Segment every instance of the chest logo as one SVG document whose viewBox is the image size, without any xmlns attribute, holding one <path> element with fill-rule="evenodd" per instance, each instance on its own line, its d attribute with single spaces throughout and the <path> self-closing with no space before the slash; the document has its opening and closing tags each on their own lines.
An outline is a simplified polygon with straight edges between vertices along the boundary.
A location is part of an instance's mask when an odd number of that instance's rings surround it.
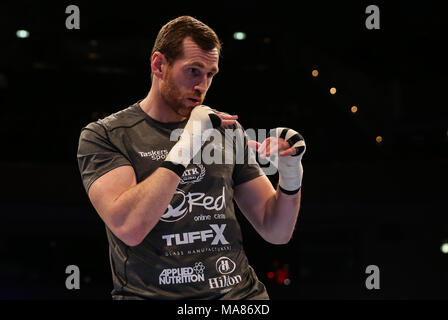
<svg viewBox="0 0 448 320">
<path fill-rule="evenodd" d="M 201 207 L 205 210 L 210 211 L 219 211 L 223 210 L 226 206 L 225 199 L 225 186 L 222 189 L 222 194 L 216 197 L 208 196 L 204 193 L 200 192 L 190 192 L 186 195 L 181 189 L 177 189 L 173 196 L 173 198 L 165 213 L 161 216 L 161 220 L 165 222 L 174 222 L 179 220 L 183 218 L 188 212 L 192 212 L 194 207 Z"/>
<path fill-rule="evenodd" d="M 195 164 L 188 166 L 181 177 L 180 184 L 185 185 L 185 184 L 194 183 L 200 182 L 204 177 L 206 172 L 204 165 L 200 164 Z"/>
</svg>

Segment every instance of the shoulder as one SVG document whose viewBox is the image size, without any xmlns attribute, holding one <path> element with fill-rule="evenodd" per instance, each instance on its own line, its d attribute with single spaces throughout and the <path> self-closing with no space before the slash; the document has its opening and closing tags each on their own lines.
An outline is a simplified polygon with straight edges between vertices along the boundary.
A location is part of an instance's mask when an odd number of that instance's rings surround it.
<svg viewBox="0 0 448 320">
<path fill-rule="evenodd" d="M 132 127 L 145 119 L 139 109 L 138 104 L 134 104 L 124 109 L 112 114 L 105 118 L 101 119 L 97 121 L 99 125 L 103 126 L 107 131 L 111 131 L 118 128 L 123 127 L 127 128 Z"/>
<path fill-rule="evenodd" d="M 241 138 L 248 137 L 248 133 L 249 135 L 251 134 L 251 130 L 249 129 L 250 130 L 245 129 L 241 123 L 237 121 L 235 121 L 235 123 L 230 127 L 233 131 L 234 132 L 233 135 Z"/>
<path fill-rule="evenodd" d="M 118 128 L 129 128 L 134 126 L 140 122 L 144 120 L 142 113 L 137 109 L 139 105 L 135 104 L 112 114 L 104 118 L 90 123 L 81 130 L 84 131 L 92 131 L 98 134 L 106 134 Z"/>
</svg>

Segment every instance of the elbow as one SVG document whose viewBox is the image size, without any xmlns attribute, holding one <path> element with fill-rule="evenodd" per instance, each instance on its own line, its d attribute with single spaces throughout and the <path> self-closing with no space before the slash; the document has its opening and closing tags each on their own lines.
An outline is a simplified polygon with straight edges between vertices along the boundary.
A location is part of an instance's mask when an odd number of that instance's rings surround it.
<svg viewBox="0 0 448 320">
<path fill-rule="evenodd" d="M 132 247 L 137 246 L 141 243 L 146 236 L 141 223 L 137 223 L 133 222 L 130 218 L 130 213 L 124 214 L 124 210 L 117 210 L 109 214 L 109 219 L 105 221 L 111 232 L 120 240 L 125 244 Z"/>
<path fill-rule="evenodd" d="M 289 243 L 292 237 L 290 235 L 284 236 L 286 235 L 266 235 L 262 237 L 264 238 L 264 240 L 271 244 L 276 245 L 284 245 Z"/>
<path fill-rule="evenodd" d="M 118 236 L 119 235 L 115 235 L 123 242 L 128 246 L 133 247 L 137 246 L 141 244 L 144 238 L 143 236 L 139 236 L 139 234 L 137 233 L 122 233 Z"/>
<path fill-rule="evenodd" d="M 273 230 L 272 228 L 258 228 L 257 230 L 260 236 L 267 242 L 274 245 L 284 245 L 289 243 L 292 237 L 293 232 L 289 230 L 283 230 L 283 228 L 278 228 Z"/>
<path fill-rule="evenodd" d="M 278 245 L 284 245 L 289 243 L 290 242 L 290 238 L 286 239 L 275 239 L 265 240 L 267 241 L 271 244 Z"/>
<path fill-rule="evenodd" d="M 139 245 L 143 240 L 136 237 L 134 237 L 130 236 L 132 237 L 122 237 L 120 240 L 128 246 L 131 247 L 135 247 Z"/>
<path fill-rule="evenodd" d="M 131 228 L 128 226 L 121 226 L 123 227 L 112 229 L 111 230 L 115 236 L 128 246 L 133 247 L 137 246 L 142 243 L 142 242 L 146 236 L 147 235 L 142 232 L 143 231 L 136 228 Z"/>
</svg>

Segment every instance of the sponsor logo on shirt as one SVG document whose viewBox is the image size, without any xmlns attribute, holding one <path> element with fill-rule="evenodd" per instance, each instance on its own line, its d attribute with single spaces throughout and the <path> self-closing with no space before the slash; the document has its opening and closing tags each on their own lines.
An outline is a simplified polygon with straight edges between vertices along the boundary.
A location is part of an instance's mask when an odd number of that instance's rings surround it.
<svg viewBox="0 0 448 320">
<path fill-rule="evenodd" d="M 175 234 L 163 235 L 162 239 L 166 240 L 166 245 L 169 246 L 175 245 L 180 246 L 178 245 L 192 244 L 199 241 L 202 242 L 207 242 L 212 238 L 211 245 L 216 245 L 221 244 L 225 245 L 229 243 L 224 236 L 223 232 L 226 227 L 226 224 L 216 225 L 218 224 L 210 224 L 210 229 L 198 231 L 189 232 L 185 232 L 181 234 Z"/>
<path fill-rule="evenodd" d="M 143 158 L 149 157 L 152 160 L 164 160 L 166 157 L 168 153 L 168 150 L 164 149 L 165 150 L 152 150 L 148 152 L 138 152 L 139 155 Z"/>
<path fill-rule="evenodd" d="M 243 278 L 239 275 L 235 275 L 233 276 L 228 274 L 233 273 L 236 268 L 236 263 L 231 260 L 230 258 L 226 257 L 220 257 L 216 262 L 216 269 L 222 276 L 217 277 L 209 279 L 209 285 L 210 289 L 220 289 L 225 288 L 221 291 L 222 293 L 230 291 L 231 289 L 226 287 L 232 286 L 241 282 Z"/>
<path fill-rule="evenodd" d="M 160 220 L 167 222 L 174 222 L 179 220 L 183 218 L 187 213 L 192 212 L 194 207 L 201 207 L 208 211 L 220 211 L 226 207 L 225 198 L 225 186 L 222 189 L 222 194 L 216 198 L 212 196 L 206 196 L 206 193 L 197 192 L 185 194 L 182 190 L 178 189 L 174 192 L 173 199 L 163 215 L 161 216 Z M 195 221 L 204 220 L 209 220 L 206 215 L 204 219 L 195 219 Z M 217 216 L 221 218 L 221 216 Z"/>
<path fill-rule="evenodd" d="M 236 266 L 235 262 L 233 262 L 230 258 L 226 257 L 222 257 L 218 259 L 216 263 L 216 269 L 222 274 L 229 274 L 233 272 L 235 270 Z"/>
<path fill-rule="evenodd" d="M 205 281 L 204 273 L 205 267 L 202 262 L 196 262 L 194 267 L 173 268 L 165 269 L 160 273 L 159 278 L 159 284 L 162 285 L 179 284 L 200 282 L 201 281 Z"/>
<path fill-rule="evenodd" d="M 204 178 L 206 171 L 204 165 L 200 164 L 192 164 L 187 167 L 182 176 L 180 182 L 180 184 L 184 184 L 195 183 L 199 182 Z"/>
</svg>

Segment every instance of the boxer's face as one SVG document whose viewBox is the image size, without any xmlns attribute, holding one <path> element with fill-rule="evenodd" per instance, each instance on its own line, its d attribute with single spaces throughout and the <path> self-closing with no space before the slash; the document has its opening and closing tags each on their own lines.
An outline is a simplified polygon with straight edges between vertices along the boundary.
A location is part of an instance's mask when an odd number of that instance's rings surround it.
<svg viewBox="0 0 448 320">
<path fill-rule="evenodd" d="M 189 37 L 183 40 L 183 55 L 174 61 L 172 65 L 168 66 L 167 71 L 164 76 L 161 85 L 160 90 L 162 98 L 169 107 L 176 113 L 182 117 L 189 117 L 192 109 L 196 106 L 202 104 L 214 76 L 218 71 L 219 54 L 216 48 L 210 51 L 204 51 L 195 43 Z"/>
</svg>

